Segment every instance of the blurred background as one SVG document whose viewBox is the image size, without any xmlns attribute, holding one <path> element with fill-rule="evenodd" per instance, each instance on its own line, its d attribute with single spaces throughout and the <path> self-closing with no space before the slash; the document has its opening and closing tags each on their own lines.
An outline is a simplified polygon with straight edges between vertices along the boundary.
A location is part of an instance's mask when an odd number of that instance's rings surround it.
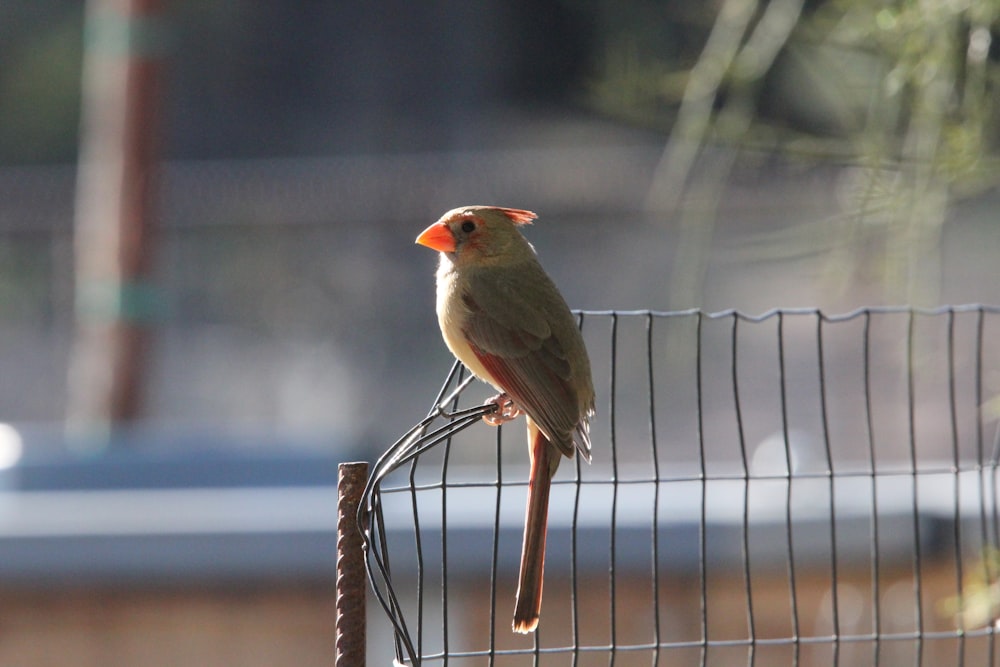
<svg viewBox="0 0 1000 667">
<path fill-rule="evenodd" d="M 307 3 L 194 0 L 0 0 L 0 486 L 7 490 L 0 512 L 0 663 L 56 664 L 71 651 L 79 664 L 274 664 L 328 664 L 332 658 L 334 486 L 338 461 L 373 458 L 423 415 L 450 365 L 433 313 L 434 254 L 412 244 L 416 234 L 450 207 L 483 202 L 533 210 L 540 218 L 526 233 L 572 307 L 587 309 L 739 309 L 752 314 L 790 305 L 842 312 L 866 305 L 1000 303 L 1000 263 L 997 2 L 871 2 L 856 0 L 582 1 Z"/>
</svg>

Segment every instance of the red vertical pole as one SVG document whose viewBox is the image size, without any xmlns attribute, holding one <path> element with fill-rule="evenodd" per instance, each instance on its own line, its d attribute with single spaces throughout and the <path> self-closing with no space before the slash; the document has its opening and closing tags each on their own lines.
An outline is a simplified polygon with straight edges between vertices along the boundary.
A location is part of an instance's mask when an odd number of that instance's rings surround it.
<svg viewBox="0 0 1000 667">
<path fill-rule="evenodd" d="M 71 428 L 87 434 L 106 434 L 115 422 L 133 420 L 141 413 L 150 321 L 155 309 L 155 296 L 150 279 L 155 214 L 154 210 L 161 87 L 161 60 L 164 44 L 160 0 L 88 0 L 86 12 L 80 159 L 78 170 L 74 237 L 76 328 L 69 373 L 67 418 Z"/>
</svg>

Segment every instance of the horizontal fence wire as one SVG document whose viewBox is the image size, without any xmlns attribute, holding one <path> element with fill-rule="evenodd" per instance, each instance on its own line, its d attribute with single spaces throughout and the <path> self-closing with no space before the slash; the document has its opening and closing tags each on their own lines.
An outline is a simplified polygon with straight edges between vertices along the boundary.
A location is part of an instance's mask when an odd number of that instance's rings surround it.
<svg viewBox="0 0 1000 667">
<path fill-rule="evenodd" d="M 481 404 L 493 392 L 455 363 L 426 417 L 400 438 L 374 466 L 359 513 L 371 585 L 393 628 L 392 658 L 410 665 L 794 665 L 798 666 L 999 665 L 994 622 L 1000 617 L 1000 511 L 997 500 L 1000 399 L 1000 308 L 978 304 L 927 309 L 881 306 L 831 316 L 816 309 L 779 309 L 753 316 L 737 312 L 579 311 L 597 386 L 598 412 L 592 431 L 594 462 L 564 461 L 551 492 L 545 592 L 538 631 L 517 636 L 510 631 L 529 465 L 523 428 L 517 422 L 494 429 L 480 422 L 495 406 Z"/>
</svg>

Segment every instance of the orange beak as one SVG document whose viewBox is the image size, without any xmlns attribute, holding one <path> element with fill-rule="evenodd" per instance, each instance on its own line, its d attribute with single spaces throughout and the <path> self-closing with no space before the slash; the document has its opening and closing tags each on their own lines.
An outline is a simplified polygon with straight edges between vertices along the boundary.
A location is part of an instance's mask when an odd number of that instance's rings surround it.
<svg viewBox="0 0 1000 667">
<path fill-rule="evenodd" d="M 416 243 L 420 244 L 440 252 L 454 252 L 456 248 L 455 239 L 450 229 L 443 222 L 436 222 L 424 230 L 416 239 Z"/>
</svg>

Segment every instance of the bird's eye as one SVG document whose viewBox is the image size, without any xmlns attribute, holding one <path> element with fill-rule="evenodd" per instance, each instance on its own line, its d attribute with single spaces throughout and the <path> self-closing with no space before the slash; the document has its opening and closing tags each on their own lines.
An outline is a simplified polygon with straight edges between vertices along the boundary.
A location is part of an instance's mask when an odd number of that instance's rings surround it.
<svg viewBox="0 0 1000 667">
<path fill-rule="evenodd" d="M 470 233 L 476 229 L 476 224 L 471 220 L 464 220 L 461 226 L 461 230 L 466 233 Z"/>
</svg>

